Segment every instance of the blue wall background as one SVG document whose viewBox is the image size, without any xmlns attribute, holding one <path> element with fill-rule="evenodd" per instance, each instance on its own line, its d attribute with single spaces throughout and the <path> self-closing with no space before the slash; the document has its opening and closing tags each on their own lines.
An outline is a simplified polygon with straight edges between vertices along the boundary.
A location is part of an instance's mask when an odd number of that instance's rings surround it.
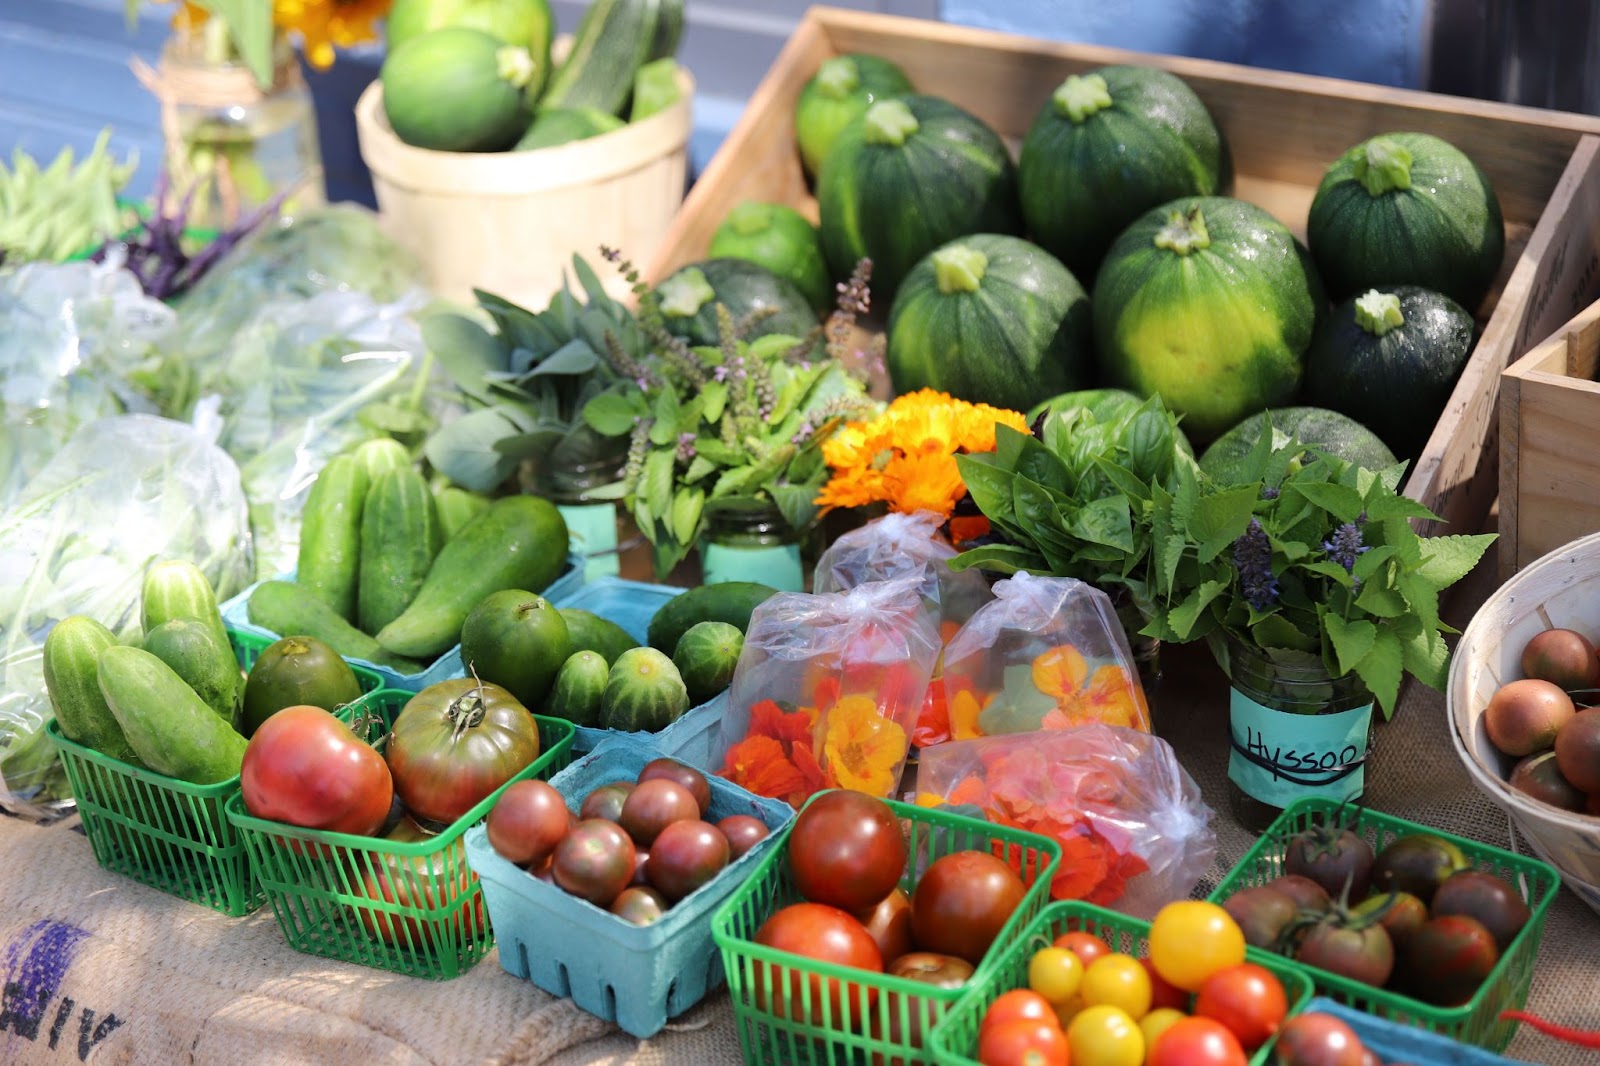
<svg viewBox="0 0 1600 1066">
<path fill-rule="evenodd" d="M 850 7 L 938 15 L 951 22 L 1029 34 L 1415 87 L 1425 83 L 1429 0 L 832 0 Z M 171 7 L 147 5 L 132 29 L 125 19 L 125 0 L 0 0 L 0 151 L 19 147 L 45 160 L 67 145 L 86 152 L 103 126 L 112 125 L 115 152 L 138 151 L 141 165 L 130 193 L 146 194 L 160 165 L 161 145 L 157 107 L 127 67 L 134 52 L 153 65 L 166 35 Z M 809 0 L 689 0 L 689 26 L 681 55 L 700 80 L 690 164 L 697 171 L 709 161 Z M 370 181 L 359 158 L 352 108 L 362 88 L 376 75 L 382 53 L 374 48 L 343 55 L 330 72 L 307 72 L 318 103 L 322 149 L 330 198 L 372 202 Z M 560 26 L 574 26 L 579 0 L 554 0 Z"/>
</svg>

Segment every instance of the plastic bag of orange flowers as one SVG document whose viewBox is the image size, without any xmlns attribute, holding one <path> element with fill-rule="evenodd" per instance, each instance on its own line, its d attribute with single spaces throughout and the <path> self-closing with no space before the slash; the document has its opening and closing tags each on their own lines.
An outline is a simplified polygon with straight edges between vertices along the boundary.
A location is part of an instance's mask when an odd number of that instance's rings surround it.
<svg viewBox="0 0 1600 1066">
<path fill-rule="evenodd" d="M 1128 641 L 1107 594 L 1079 580 L 1018 573 L 993 585 L 994 599 L 975 612 L 945 647 L 941 681 L 933 693 L 931 719 L 924 722 L 919 743 L 926 747 L 941 740 L 965 740 L 983 736 L 1068 728 L 1093 722 L 1150 731 L 1150 715 Z"/>
<path fill-rule="evenodd" d="M 1199 789 L 1163 739 L 1136 730 L 1095 724 L 1063 730 L 992 737 L 946 744 L 922 751 L 918 770 L 919 804 L 977 808 L 988 821 L 1050 836 L 1062 844 L 1063 858 L 1051 887 L 1053 899 L 1081 899 L 1149 919 L 1166 902 L 1186 898 L 1213 861 L 1217 842 Z"/>
<path fill-rule="evenodd" d="M 771 597 L 753 613 L 719 730 L 720 774 L 757 794 L 783 799 L 798 808 L 811 794 L 826 788 L 846 788 L 886 798 L 896 794 L 916 722 L 940 648 L 937 617 L 921 593 L 920 576 L 864 584 L 846 592 L 821 595 L 789 593 Z"/>
</svg>

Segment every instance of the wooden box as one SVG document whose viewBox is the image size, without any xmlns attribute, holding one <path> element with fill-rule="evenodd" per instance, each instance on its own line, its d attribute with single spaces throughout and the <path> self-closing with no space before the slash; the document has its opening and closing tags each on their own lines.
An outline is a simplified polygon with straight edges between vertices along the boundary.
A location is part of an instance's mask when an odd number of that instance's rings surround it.
<svg viewBox="0 0 1600 1066">
<path fill-rule="evenodd" d="M 1587 535 L 1600 532 L 1600 382 L 1595 381 L 1600 364 L 1600 304 L 1591 305 L 1503 372 L 1500 405 L 1500 570 L 1504 579 L 1547 553 Z M 1600 271 L 1600 196 L 1591 196 L 1573 225 L 1590 239 L 1580 265 L 1591 275 Z"/>
<path fill-rule="evenodd" d="M 653 281 L 704 255 L 714 230 L 728 211 L 746 198 L 786 203 L 816 218 L 816 207 L 795 149 L 792 116 L 798 93 L 824 60 L 846 52 L 872 53 L 899 63 L 919 91 L 948 98 L 991 124 L 1015 149 L 1043 102 L 1066 76 L 1116 62 L 1157 66 L 1183 77 L 1210 109 L 1231 147 L 1236 173 L 1234 194 L 1267 209 L 1304 239 L 1308 207 L 1324 171 L 1344 150 L 1379 133 L 1412 130 L 1443 136 L 1471 156 L 1488 174 L 1499 196 L 1507 226 L 1507 255 L 1494 288 L 1477 315 L 1484 332 L 1406 487 L 1406 493 L 1445 518 L 1445 527 L 1429 522 L 1427 532 L 1475 532 L 1485 524 L 1496 494 L 1497 396 L 1501 370 L 1600 292 L 1600 274 L 1590 265 L 1595 244 L 1585 227 L 1571 228 L 1570 217 L 1581 202 L 1600 200 L 1600 118 L 1477 101 L 1219 63 L 1033 39 L 941 23 L 820 7 L 809 10 L 714 159 L 692 191 L 645 272 Z"/>
</svg>

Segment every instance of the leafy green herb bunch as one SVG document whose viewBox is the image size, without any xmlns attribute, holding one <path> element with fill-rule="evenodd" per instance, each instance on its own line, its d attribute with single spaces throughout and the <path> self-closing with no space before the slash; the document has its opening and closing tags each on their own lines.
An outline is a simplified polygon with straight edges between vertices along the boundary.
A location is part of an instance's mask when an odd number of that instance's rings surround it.
<svg viewBox="0 0 1600 1066">
<path fill-rule="evenodd" d="M 617 345 L 606 352 L 618 380 L 583 406 L 584 423 L 601 436 L 628 439 L 628 456 L 618 490 L 653 550 L 657 574 L 667 575 L 702 536 L 711 511 L 772 503 L 795 531 L 804 534 L 820 516 L 816 499 L 829 474 L 820 445 L 843 421 L 876 409 L 862 378 L 846 370 L 842 362 L 850 352 L 855 322 L 869 310 L 870 262 L 864 260 L 839 291 L 838 305 L 825 327 L 827 357 L 816 358 L 816 336 L 769 335 L 745 340 L 758 317 L 736 323 L 725 306 L 718 305 L 719 344 L 693 347 L 667 332 L 658 295 L 617 252 L 605 251 L 632 286 L 648 351 L 638 356 Z"/>
</svg>

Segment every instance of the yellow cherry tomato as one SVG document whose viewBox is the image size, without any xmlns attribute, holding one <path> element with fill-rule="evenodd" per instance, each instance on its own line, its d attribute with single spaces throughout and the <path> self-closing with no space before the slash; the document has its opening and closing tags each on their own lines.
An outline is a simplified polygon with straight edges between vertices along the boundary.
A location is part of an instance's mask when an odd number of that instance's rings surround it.
<svg viewBox="0 0 1600 1066">
<path fill-rule="evenodd" d="M 1183 1012 L 1173 1008 L 1158 1008 L 1146 1014 L 1138 1023 L 1147 1048 L 1153 1048 L 1158 1037 L 1174 1024 L 1187 1016 Z"/>
<path fill-rule="evenodd" d="M 1059 1023 L 1064 1031 L 1076 1016 L 1084 1010 L 1085 1006 L 1081 995 L 1074 995 L 1064 1002 L 1051 1005 Z"/>
<path fill-rule="evenodd" d="M 1243 933 L 1232 917 L 1220 905 L 1199 901 L 1179 901 L 1163 907 L 1153 921 L 1149 936 L 1150 959 L 1157 973 L 1168 982 L 1185 991 L 1196 992 L 1211 974 L 1244 961 L 1246 944 Z"/>
<path fill-rule="evenodd" d="M 1111 954 L 1096 960 L 1084 972 L 1081 984 L 1081 992 L 1085 1006 L 1108 1005 L 1120 1008 L 1136 1021 L 1143 1017 L 1150 1009 L 1153 991 L 1149 973 L 1139 961 L 1125 954 Z"/>
<path fill-rule="evenodd" d="M 1145 1052 L 1144 1037 L 1139 1027 L 1127 1013 L 1113 1005 L 1088 1006 L 1073 1019 L 1067 1031 L 1071 1063 L 1075 1066 L 1142 1066 Z"/>
<path fill-rule="evenodd" d="M 1077 994 L 1084 974 L 1083 964 L 1075 954 L 1065 949 L 1050 947 L 1037 951 L 1030 960 L 1028 972 L 1029 987 L 1054 1005 L 1064 1003 Z"/>
</svg>

